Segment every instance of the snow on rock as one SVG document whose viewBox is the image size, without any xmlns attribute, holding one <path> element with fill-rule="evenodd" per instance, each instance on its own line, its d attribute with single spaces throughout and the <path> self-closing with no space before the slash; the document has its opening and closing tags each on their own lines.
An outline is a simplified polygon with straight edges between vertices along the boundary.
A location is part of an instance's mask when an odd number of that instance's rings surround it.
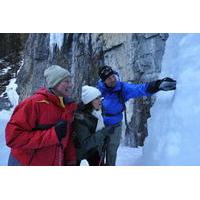
<svg viewBox="0 0 200 200">
<path fill-rule="evenodd" d="M 9 84 L 6 88 L 6 89 L 5 93 L 6 92 L 8 96 L 10 101 L 14 107 L 18 104 L 19 97 L 16 91 L 17 88 L 17 84 L 14 82 L 16 82 L 16 78 L 12 78 L 14 79 L 11 79 Z"/>
<path fill-rule="evenodd" d="M 3 75 L 7 73 L 11 68 L 10 66 L 1 70 L 0 71 L 0 75 Z"/>
<path fill-rule="evenodd" d="M 19 96 L 18 95 L 16 91 L 17 87 L 16 80 L 15 78 L 13 79 L 11 79 L 9 84 L 6 88 L 6 92 L 13 106 L 13 108 L 12 109 L 8 111 L 6 110 L 2 110 L 0 113 L 0 150 L 0 166 L 3 165 L 7 165 L 7 162 L 9 153 L 9 149 L 6 145 L 5 140 L 5 131 L 6 125 L 10 118 L 12 114 L 14 109 L 18 103 Z"/>
</svg>

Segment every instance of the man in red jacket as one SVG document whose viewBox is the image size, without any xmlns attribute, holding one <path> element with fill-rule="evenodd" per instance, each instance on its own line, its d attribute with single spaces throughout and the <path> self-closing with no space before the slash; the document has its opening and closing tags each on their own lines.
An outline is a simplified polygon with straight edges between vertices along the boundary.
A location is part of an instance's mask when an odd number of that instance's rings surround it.
<svg viewBox="0 0 200 200">
<path fill-rule="evenodd" d="M 13 165 L 50 166 L 76 165 L 76 153 L 72 139 L 73 130 L 72 123 L 74 117 L 74 113 L 76 109 L 76 104 L 71 101 L 70 98 L 72 86 L 71 77 L 69 71 L 57 65 L 53 65 L 46 69 L 44 75 L 48 88 L 41 88 L 32 96 L 25 99 L 16 107 L 6 128 L 6 143 L 11 149 L 8 165 L 13 166 Z"/>
</svg>

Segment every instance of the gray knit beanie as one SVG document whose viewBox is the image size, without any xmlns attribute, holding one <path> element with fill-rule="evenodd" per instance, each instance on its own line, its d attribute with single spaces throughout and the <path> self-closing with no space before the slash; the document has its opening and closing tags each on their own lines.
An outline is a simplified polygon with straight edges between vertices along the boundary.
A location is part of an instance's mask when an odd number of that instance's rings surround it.
<svg viewBox="0 0 200 200">
<path fill-rule="evenodd" d="M 53 65 L 51 66 L 44 71 L 44 76 L 47 84 L 49 88 L 53 88 L 55 86 L 64 79 L 70 76 L 71 76 L 70 72 L 67 70 L 57 65 Z"/>
</svg>

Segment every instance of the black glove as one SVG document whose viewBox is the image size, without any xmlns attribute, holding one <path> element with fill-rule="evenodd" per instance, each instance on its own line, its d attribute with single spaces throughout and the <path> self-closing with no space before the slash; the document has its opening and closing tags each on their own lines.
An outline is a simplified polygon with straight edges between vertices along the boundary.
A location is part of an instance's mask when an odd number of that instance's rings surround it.
<svg viewBox="0 0 200 200">
<path fill-rule="evenodd" d="M 55 126 L 55 130 L 59 141 L 61 141 L 63 137 L 64 138 L 66 136 L 67 132 L 67 121 L 66 121 L 60 120 L 62 121 L 58 121 Z"/>
<path fill-rule="evenodd" d="M 157 92 L 161 90 L 165 91 L 174 90 L 176 89 L 176 81 L 168 77 L 167 77 L 165 78 L 164 78 L 160 80 L 161 79 L 154 81 L 150 82 L 147 88 L 147 92 L 152 93 L 152 94 Z"/>
<path fill-rule="evenodd" d="M 167 77 L 163 79 L 162 78 L 160 85 L 159 86 L 159 90 L 168 91 L 177 89 L 176 88 L 176 81 L 168 77 Z"/>
</svg>

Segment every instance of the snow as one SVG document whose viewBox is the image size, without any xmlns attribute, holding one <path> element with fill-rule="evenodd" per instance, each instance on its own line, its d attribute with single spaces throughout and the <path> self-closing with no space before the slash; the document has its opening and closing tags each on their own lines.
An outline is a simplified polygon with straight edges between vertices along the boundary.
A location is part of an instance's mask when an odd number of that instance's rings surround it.
<svg viewBox="0 0 200 200">
<path fill-rule="evenodd" d="M 6 110 L 2 110 L 0 113 L 0 150 L 0 166 L 2 165 L 6 165 L 7 163 L 9 151 L 9 149 L 6 145 L 5 140 L 5 129 L 6 125 L 9 120 L 12 113 L 14 109 L 18 103 L 19 96 L 18 95 L 16 91 L 17 88 L 16 79 L 14 78 L 10 80 L 10 82 L 6 88 L 5 94 L 6 92 L 13 106 L 13 108 L 12 109 L 8 111 Z"/>
<path fill-rule="evenodd" d="M 11 79 L 9 84 L 6 88 L 6 89 L 5 93 L 6 92 L 8 96 L 10 101 L 14 107 L 18 104 L 19 97 L 16 91 L 17 88 L 17 84 L 14 82 L 16 82 L 16 78 L 12 78 L 14 79 Z"/>
<path fill-rule="evenodd" d="M 11 68 L 10 66 L 6 68 L 5 68 L 0 71 L 0 75 L 3 75 L 7 73 Z"/>
<path fill-rule="evenodd" d="M 0 166 L 5 165 L 7 165 L 8 156 L 9 152 L 9 148 L 6 146 L 5 141 L 5 130 L 4 132 L 7 123 L 9 119 L 12 112 L 10 111 L 6 111 L 4 110 L 0 112 Z"/>
<path fill-rule="evenodd" d="M 140 160 L 140 159 L 143 154 L 143 149 L 142 147 L 134 148 L 124 146 L 120 146 L 118 150 L 117 155 L 116 165 L 119 166 L 130 166 L 141 165 Z"/>
<path fill-rule="evenodd" d="M 118 148 L 118 150 L 116 164 L 118 166 L 130 166 L 141 165 L 140 160 L 141 157 L 143 153 L 142 148 L 140 147 L 136 149 L 128 147 L 126 147 L 122 145 Z M 81 162 L 81 166 L 88 166 L 88 164 L 87 160 L 82 160 Z"/>
<path fill-rule="evenodd" d="M 64 38 L 64 33 L 50 33 L 50 40 L 49 44 L 51 53 L 53 53 L 54 48 L 57 44 L 57 46 L 59 49 L 60 50 L 63 44 Z"/>
<path fill-rule="evenodd" d="M 200 83 L 199 79 L 200 75 L 200 61 L 199 57 L 200 45 L 200 34 L 171 34 L 167 41 L 165 53 L 163 60 L 162 72 L 160 78 L 167 76 L 171 77 L 177 80 L 177 91 L 163 92 L 156 93 L 157 99 L 151 110 L 151 117 L 148 121 L 148 126 L 149 134 L 145 141 L 145 145 L 144 148 L 133 148 L 122 146 L 118 149 L 117 166 L 150 165 L 200 165 L 200 137 L 199 130 L 200 108 L 200 91 L 199 93 Z M 5 144 L 4 131 L 6 124 L 9 119 L 13 109 L 9 111 L 0 111 L 0 165 L 6 165 L 9 151 Z M 18 97 L 16 91 L 15 79 L 12 79 L 6 91 L 14 107 L 15 107 L 18 101 Z M 62 35 L 58 37 L 52 36 L 51 44 L 57 44 L 60 48 L 62 45 Z M 87 161 L 82 161 L 81 165 L 87 165 Z"/>
<path fill-rule="evenodd" d="M 157 95 L 157 99 L 151 110 L 151 117 L 148 121 L 148 125 L 149 135 L 145 142 L 143 159 L 144 165 L 187 165 L 200 165 L 200 159 L 199 155 L 200 151 L 200 137 L 199 130 L 200 108 L 199 102 L 200 100 L 200 91 L 199 93 L 200 83 L 199 79 L 200 75 L 200 61 L 199 57 L 200 43 L 200 34 L 171 34 L 167 42 L 166 50 L 163 62 L 163 69 L 161 77 L 168 76 L 177 79 L 177 87 L 176 91 L 170 92 L 159 92 Z"/>
</svg>

